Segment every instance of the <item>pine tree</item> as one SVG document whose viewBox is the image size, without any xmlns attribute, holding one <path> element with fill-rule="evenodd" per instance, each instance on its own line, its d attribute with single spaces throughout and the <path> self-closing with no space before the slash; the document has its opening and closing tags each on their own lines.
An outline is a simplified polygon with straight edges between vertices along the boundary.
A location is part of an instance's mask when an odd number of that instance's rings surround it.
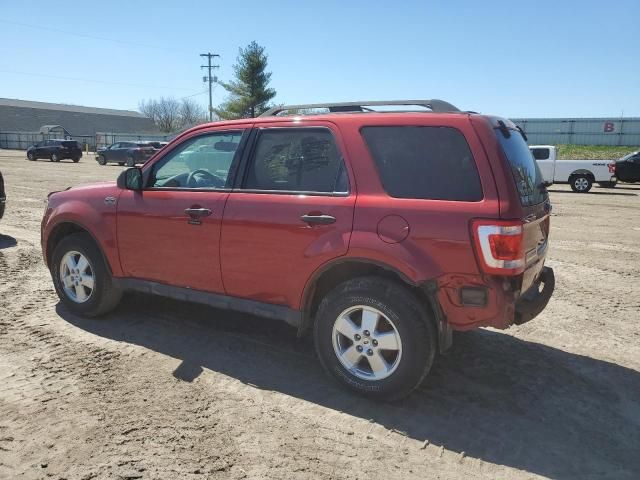
<svg viewBox="0 0 640 480">
<path fill-rule="evenodd" d="M 237 62 L 234 66 L 235 79 L 228 83 L 220 83 L 230 94 L 228 99 L 215 110 L 218 116 L 223 119 L 249 118 L 258 116 L 269 108 L 269 101 L 275 97 L 276 91 L 268 86 L 271 76 L 271 72 L 266 72 L 267 62 L 267 56 L 264 48 L 253 41 L 245 48 L 240 48 Z"/>
</svg>

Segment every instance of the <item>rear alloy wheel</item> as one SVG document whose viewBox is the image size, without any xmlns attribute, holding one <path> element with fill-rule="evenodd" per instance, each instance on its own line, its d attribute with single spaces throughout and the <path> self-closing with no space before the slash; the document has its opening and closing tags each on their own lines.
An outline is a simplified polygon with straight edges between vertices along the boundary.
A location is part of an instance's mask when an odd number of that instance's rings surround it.
<svg viewBox="0 0 640 480">
<path fill-rule="evenodd" d="M 571 179 L 570 184 L 573 191 L 579 193 L 587 193 L 591 189 L 593 184 L 592 180 L 588 176 L 584 175 L 577 175 Z"/>
<path fill-rule="evenodd" d="M 126 165 L 129 167 L 134 167 L 135 165 L 135 161 L 133 157 L 132 156 L 128 156 L 127 158 Z"/>
<path fill-rule="evenodd" d="M 55 153 L 54 152 L 51 156 L 51 161 L 55 162 L 59 162 L 60 160 L 59 156 Z"/>
<path fill-rule="evenodd" d="M 428 313 L 414 295 L 399 283 L 378 277 L 361 277 L 344 282 L 333 289 L 321 302 L 315 317 L 314 335 L 317 354 L 325 370 L 345 386 L 367 397 L 385 400 L 395 400 L 406 396 L 420 384 L 431 368 L 436 352 L 436 330 Z"/>
<path fill-rule="evenodd" d="M 27 155 L 28 160 L 31 161 L 35 161 L 36 159 L 34 154 L 32 153 L 34 152 L 28 152 Z"/>
<path fill-rule="evenodd" d="M 51 274 L 57 294 L 64 305 L 73 313 L 90 317 L 101 315 L 113 309 L 119 302 L 122 294 L 120 289 L 113 283 L 111 275 L 99 250 L 89 235 L 84 233 L 75 233 L 62 239 L 55 248 L 50 262 Z"/>
</svg>

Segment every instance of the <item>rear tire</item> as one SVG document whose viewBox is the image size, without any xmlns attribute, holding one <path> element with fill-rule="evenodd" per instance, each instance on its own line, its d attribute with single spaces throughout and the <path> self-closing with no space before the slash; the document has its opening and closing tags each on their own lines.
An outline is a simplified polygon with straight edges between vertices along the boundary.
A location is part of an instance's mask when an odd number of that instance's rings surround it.
<svg viewBox="0 0 640 480">
<path fill-rule="evenodd" d="M 415 296 L 400 284 L 378 277 L 361 277 L 344 282 L 333 289 L 321 302 L 317 312 L 314 328 L 315 347 L 321 363 L 327 373 L 345 386 L 366 397 L 390 401 L 405 397 L 420 385 L 432 366 L 437 349 L 436 330 L 430 316 Z M 373 329 L 366 326 L 374 325 Z"/>
<path fill-rule="evenodd" d="M 93 317 L 102 315 L 114 309 L 118 304 L 123 293 L 114 283 L 100 251 L 90 236 L 85 233 L 75 233 L 62 239 L 55 248 L 51 257 L 50 270 L 56 291 L 61 301 L 72 313 L 88 317 Z M 69 266 L 69 262 L 77 267 L 77 271 Z M 87 266 L 83 268 L 86 260 Z"/>
<path fill-rule="evenodd" d="M 54 152 L 51 156 L 51 161 L 54 162 L 59 162 L 60 160 L 59 156 L 55 153 Z"/>
<path fill-rule="evenodd" d="M 135 161 L 133 157 L 132 156 L 128 156 L 127 159 L 126 163 L 127 167 L 134 167 L 135 165 Z"/>
<path fill-rule="evenodd" d="M 72 159 L 74 163 L 78 163 L 80 161 L 80 157 L 75 157 Z"/>
<path fill-rule="evenodd" d="M 119 167 L 120 166 L 124 166 L 125 164 L 125 162 L 118 162 Z"/>
<path fill-rule="evenodd" d="M 577 193 L 585 193 L 589 192 L 593 185 L 593 182 L 590 177 L 586 175 L 581 174 L 575 176 L 571 178 L 569 182 L 573 191 Z"/>
<path fill-rule="evenodd" d="M 617 184 L 617 182 L 599 182 L 599 186 L 603 188 L 615 188 Z"/>
<path fill-rule="evenodd" d="M 106 158 L 102 155 L 98 155 L 97 160 L 98 164 L 101 165 L 105 165 L 106 163 Z"/>
</svg>

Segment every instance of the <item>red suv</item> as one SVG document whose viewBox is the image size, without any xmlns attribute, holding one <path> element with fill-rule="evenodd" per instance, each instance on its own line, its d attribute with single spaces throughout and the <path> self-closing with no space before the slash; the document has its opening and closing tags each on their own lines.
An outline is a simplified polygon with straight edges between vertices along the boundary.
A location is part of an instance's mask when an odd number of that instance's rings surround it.
<svg viewBox="0 0 640 480">
<path fill-rule="evenodd" d="M 184 132 L 142 167 L 125 169 L 116 183 L 89 185 L 50 194 L 42 225 L 42 249 L 59 297 L 71 312 L 94 317 L 114 309 L 125 290 L 141 291 L 284 320 L 302 333 L 313 332 L 318 357 L 329 374 L 355 391 L 378 399 L 398 399 L 415 389 L 429 372 L 436 354 L 451 346 L 452 331 L 489 326 L 502 329 L 531 320 L 546 307 L 554 287 L 554 272 L 544 265 L 548 244 L 550 204 L 541 174 L 526 145 L 524 134 L 509 120 L 462 111 L 440 100 L 288 106 L 271 110 L 258 118 L 205 124 Z"/>
</svg>

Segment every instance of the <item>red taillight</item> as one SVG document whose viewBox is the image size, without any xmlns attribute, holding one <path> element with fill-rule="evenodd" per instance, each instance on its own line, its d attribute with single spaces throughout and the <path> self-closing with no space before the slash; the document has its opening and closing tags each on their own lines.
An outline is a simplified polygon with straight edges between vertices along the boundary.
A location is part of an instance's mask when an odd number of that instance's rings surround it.
<svg viewBox="0 0 640 480">
<path fill-rule="evenodd" d="M 475 242 L 476 252 L 482 271 L 487 274 L 504 275 L 518 275 L 524 271 L 525 265 L 523 226 L 521 221 L 475 220 L 472 224 L 472 234 Z"/>
<path fill-rule="evenodd" d="M 616 165 L 615 163 L 611 163 L 609 164 L 608 165 L 609 173 L 614 174 L 616 170 Z"/>
</svg>

